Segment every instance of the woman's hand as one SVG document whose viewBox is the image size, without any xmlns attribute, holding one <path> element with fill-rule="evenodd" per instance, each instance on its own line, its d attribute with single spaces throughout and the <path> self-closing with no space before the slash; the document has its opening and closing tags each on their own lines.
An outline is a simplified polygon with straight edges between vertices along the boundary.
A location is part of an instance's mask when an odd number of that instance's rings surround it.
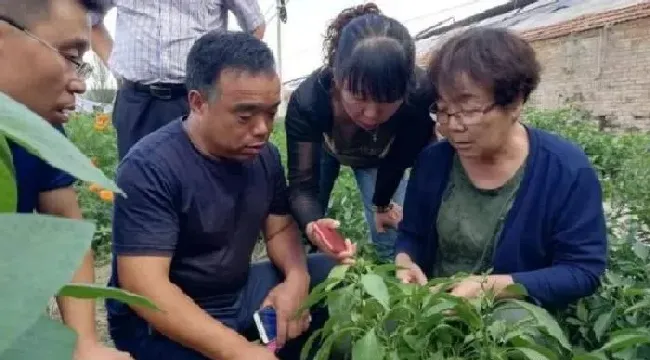
<svg viewBox="0 0 650 360">
<path fill-rule="evenodd" d="M 335 252 L 327 246 L 323 240 L 315 230 L 313 225 L 317 224 L 319 228 L 325 227 L 336 231 L 340 225 L 338 221 L 327 218 L 323 218 L 307 224 L 306 229 L 306 233 L 309 239 L 319 250 L 333 258 L 342 264 L 354 264 L 354 257 L 356 253 L 356 245 L 352 243 L 349 239 L 345 239 L 345 249 L 339 252 Z"/>
<path fill-rule="evenodd" d="M 376 230 L 381 233 L 385 232 L 387 229 L 391 228 L 396 229 L 398 225 L 401 221 L 403 217 L 403 212 L 402 207 L 397 204 L 392 202 L 389 210 L 384 212 L 375 212 L 375 222 Z"/>
<path fill-rule="evenodd" d="M 478 297 L 484 292 L 492 289 L 498 298 L 502 297 L 509 296 L 504 290 L 514 283 L 512 277 L 509 275 L 490 275 L 486 277 L 480 276 L 471 276 L 455 285 L 451 290 L 450 294 L 455 296 L 467 298 L 469 299 Z"/>
<path fill-rule="evenodd" d="M 399 253 L 396 257 L 395 263 L 398 268 L 396 272 L 396 276 L 402 283 L 409 284 L 413 284 L 426 285 L 428 281 L 426 276 L 419 266 L 412 261 L 409 256 L 403 253 Z"/>
</svg>

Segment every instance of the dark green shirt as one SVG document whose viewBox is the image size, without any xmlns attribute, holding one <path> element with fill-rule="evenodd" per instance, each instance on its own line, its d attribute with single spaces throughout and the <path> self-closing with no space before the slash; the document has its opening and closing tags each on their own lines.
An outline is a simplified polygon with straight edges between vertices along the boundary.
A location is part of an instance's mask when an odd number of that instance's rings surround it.
<svg viewBox="0 0 650 360">
<path fill-rule="evenodd" d="M 492 266 L 492 254 L 507 214 L 511 207 L 523 176 L 524 165 L 519 169 L 512 178 L 499 188 L 487 190 L 475 187 L 467 175 L 457 155 L 455 155 L 448 184 L 444 193 L 436 224 L 439 242 L 434 269 L 434 275 L 438 277 L 444 277 L 453 275 L 459 272 L 478 274 L 489 270 Z"/>
</svg>

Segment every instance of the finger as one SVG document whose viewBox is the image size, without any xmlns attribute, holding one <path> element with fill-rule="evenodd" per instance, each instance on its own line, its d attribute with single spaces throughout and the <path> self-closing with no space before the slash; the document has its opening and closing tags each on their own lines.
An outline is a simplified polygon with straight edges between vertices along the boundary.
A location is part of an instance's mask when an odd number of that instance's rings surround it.
<svg viewBox="0 0 650 360">
<path fill-rule="evenodd" d="M 348 239 L 345 240 L 346 248 L 346 249 L 352 256 L 356 254 L 357 250 L 357 244 L 352 242 Z"/>
<path fill-rule="evenodd" d="M 397 278 L 404 284 L 408 284 L 409 282 L 409 278 L 408 271 L 402 270 L 398 270 L 396 273 Z"/>
<path fill-rule="evenodd" d="M 349 256 L 353 256 L 356 252 L 356 244 L 352 243 L 350 239 L 345 239 L 345 245 L 346 249 L 345 251 L 351 255 Z"/>
<path fill-rule="evenodd" d="M 303 332 L 307 331 L 309 328 L 311 324 L 312 320 L 311 314 L 307 313 L 305 317 L 304 316 L 303 328 Z"/>
<path fill-rule="evenodd" d="M 345 250 L 339 252 L 335 254 L 335 257 L 339 260 L 345 260 L 343 259 L 354 257 L 355 253 L 355 248 L 353 244 L 351 243 L 349 239 L 345 239 Z"/>
<path fill-rule="evenodd" d="M 277 313 L 277 332 L 276 341 L 278 348 L 282 348 L 286 342 L 287 341 L 288 323 L 286 316 L 282 315 L 279 313 Z"/>
<path fill-rule="evenodd" d="M 340 222 L 337 220 L 329 218 L 325 218 L 318 220 L 318 224 L 323 226 L 323 225 L 328 227 L 332 229 L 336 229 L 340 227 Z"/>
<path fill-rule="evenodd" d="M 302 330 L 304 321 L 303 322 L 302 318 L 299 318 L 289 323 L 288 335 L 287 340 L 289 340 L 297 338 L 304 331 Z"/>
<path fill-rule="evenodd" d="M 414 270 L 415 275 L 414 273 L 415 278 L 418 283 L 418 284 L 423 285 L 423 286 L 427 284 L 427 278 L 421 270 L 417 269 L 418 270 Z"/>
<path fill-rule="evenodd" d="M 272 302 L 271 298 L 268 296 L 267 296 L 262 303 L 260 307 L 260 309 L 262 309 L 266 307 L 271 307 L 273 305 Z"/>
</svg>

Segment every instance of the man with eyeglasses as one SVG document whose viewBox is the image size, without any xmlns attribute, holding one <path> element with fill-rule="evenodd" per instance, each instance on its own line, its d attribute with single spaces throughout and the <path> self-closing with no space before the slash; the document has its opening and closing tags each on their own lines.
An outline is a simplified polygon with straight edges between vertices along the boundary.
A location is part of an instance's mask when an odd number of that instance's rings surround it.
<svg viewBox="0 0 650 360">
<path fill-rule="evenodd" d="M 63 124 L 67 121 L 69 112 L 75 108 L 75 97 L 86 90 L 84 81 L 91 72 L 90 66 L 81 60 L 89 46 L 90 28 L 87 11 L 97 9 L 97 4 L 88 0 L 26 0 L 14 1 L 0 0 L 0 70 L 0 90 L 42 117 L 63 133 Z M 18 193 L 18 212 L 25 213 L 37 212 L 66 218 L 81 219 L 82 215 L 73 186 L 75 179 L 68 174 L 51 166 L 16 143 L 8 141 L 12 154 Z M 102 345 L 95 334 L 94 301 L 71 298 L 57 298 L 63 322 L 77 333 L 77 345 L 74 352 L 74 360 L 124 360 L 131 359 L 130 355 Z M 80 267 L 73 276 L 72 282 L 83 283 L 94 283 L 93 252 L 89 249 Z"/>
<path fill-rule="evenodd" d="M 265 21 L 257 0 L 160 0 L 144 1 L 122 0 L 102 0 L 104 10 L 93 14 L 92 49 L 110 69 L 118 81 L 118 90 L 114 104 L 113 121 L 117 134 L 118 159 L 122 159 L 131 147 L 143 137 L 179 117 L 189 113 L 188 94 L 185 85 L 185 60 L 194 41 L 209 31 L 228 31 L 228 12 L 233 13 L 243 31 L 251 33 L 259 39 L 263 38 L 265 30 Z M 112 7 L 117 10 L 115 42 L 103 25 L 104 15 Z"/>
</svg>

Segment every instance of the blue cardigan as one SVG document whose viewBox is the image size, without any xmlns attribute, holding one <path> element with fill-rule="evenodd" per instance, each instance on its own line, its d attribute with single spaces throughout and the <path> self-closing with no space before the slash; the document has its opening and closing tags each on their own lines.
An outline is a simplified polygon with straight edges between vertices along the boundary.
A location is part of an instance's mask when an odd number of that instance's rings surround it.
<svg viewBox="0 0 650 360">
<path fill-rule="evenodd" d="M 526 288 L 532 302 L 547 308 L 563 308 L 580 298 L 594 294 L 600 283 L 600 278 L 605 271 L 607 256 L 607 239 L 601 187 L 597 175 L 588 158 L 579 147 L 556 135 L 542 130 L 526 127 L 530 141 L 530 150 L 526 165 L 526 170 L 514 203 L 507 217 L 503 231 L 498 241 L 493 260 L 494 274 L 510 274 L 516 282 Z M 435 225 L 442 194 L 447 184 L 454 153 L 452 146 L 445 140 L 430 145 L 421 152 L 410 175 L 404 206 L 404 216 L 399 228 L 396 251 L 406 253 L 430 276 L 436 251 L 438 234 Z"/>
</svg>

